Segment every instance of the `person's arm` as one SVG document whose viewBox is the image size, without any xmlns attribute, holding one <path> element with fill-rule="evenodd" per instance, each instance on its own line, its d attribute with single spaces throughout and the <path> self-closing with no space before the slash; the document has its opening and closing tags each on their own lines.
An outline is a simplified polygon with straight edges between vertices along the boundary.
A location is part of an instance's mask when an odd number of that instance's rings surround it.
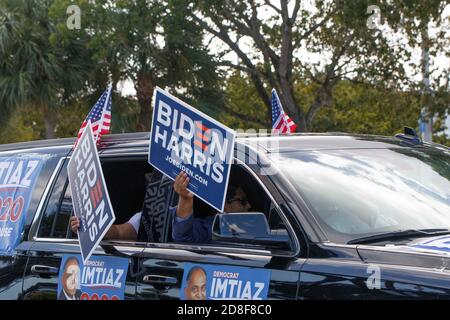
<svg viewBox="0 0 450 320">
<path fill-rule="evenodd" d="M 173 217 L 172 226 L 172 237 L 174 241 L 179 242 L 193 242 L 193 195 L 187 188 L 189 183 L 189 179 L 186 173 L 182 171 L 176 176 L 174 184 L 174 188 L 175 192 L 179 195 L 179 199 L 177 207 L 172 209 L 171 213 Z"/>
<path fill-rule="evenodd" d="M 191 214 L 186 218 L 181 218 L 177 215 L 178 207 L 171 208 L 170 213 L 172 217 L 172 235 L 173 241 L 178 242 L 193 242 L 193 215 Z"/>
<path fill-rule="evenodd" d="M 172 225 L 172 235 L 173 241 L 177 242 L 196 243 L 207 243 L 211 241 L 212 225 L 213 217 L 209 217 L 205 219 L 200 219 L 194 218 L 192 214 L 187 217 L 188 218 L 183 219 L 177 216 L 175 213 L 177 209 L 172 207 L 171 212 L 173 216 Z"/>
<path fill-rule="evenodd" d="M 105 240 L 125 240 L 136 241 L 137 239 L 137 234 L 133 226 L 129 223 L 124 223 L 122 224 L 112 225 L 106 233 L 104 237 Z"/>
<path fill-rule="evenodd" d="M 110 240 L 124 240 L 137 241 L 137 234 L 133 226 L 129 223 L 123 223 L 125 224 L 112 225 L 106 233 L 103 239 Z M 70 224 L 72 232 L 77 233 L 80 226 L 80 221 L 78 217 L 72 216 L 70 219 Z"/>
<path fill-rule="evenodd" d="M 211 241 L 211 237 L 212 219 L 197 219 L 193 217 L 193 195 L 187 188 L 189 182 L 189 178 L 185 172 L 180 172 L 180 174 L 176 177 L 174 185 L 174 190 L 178 193 L 179 197 L 178 207 L 172 209 L 171 213 L 173 217 L 172 224 L 172 237 L 175 242 L 202 243 Z"/>
<path fill-rule="evenodd" d="M 177 176 L 175 180 L 174 187 L 175 192 L 179 195 L 179 200 L 176 212 L 176 216 L 180 218 L 185 219 L 189 217 L 193 212 L 193 195 L 187 188 L 190 180 L 186 173 L 182 171 Z"/>
</svg>

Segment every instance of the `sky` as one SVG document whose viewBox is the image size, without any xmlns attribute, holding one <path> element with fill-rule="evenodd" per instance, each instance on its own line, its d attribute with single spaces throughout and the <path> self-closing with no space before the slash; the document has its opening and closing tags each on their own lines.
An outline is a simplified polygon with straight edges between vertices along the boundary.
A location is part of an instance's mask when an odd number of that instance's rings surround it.
<svg viewBox="0 0 450 320">
<path fill-rule="evenodd" d="M 297 57 L 304 61 L 315 63 L 325 64 L 328 58 L 326 53 L 318 54 L 311 53 L 305 46 L 301 46 L 295 53 Z M 431 69 L 436 68 L 435 75 L 441 74 L 443 72 L 450 69 L 450 58 L 445 56 L 442 51 L 437 56 L 431 58 Z M 420 48 L 411 49 L 412 57 L 411 61 L 404 62 L 410 78 L 417 82 L 422 82 L 422 74 L 415 74 L 412 67 L 407 66 L 409 62 L 414 62 L 414 64 L 419 64 L 421 60 L 422 52 Z M 406 41 L 402 35 L 394 33 L 385 26 L 381 25 L 376 26 L 389 38 L 393 46 L 406 46 Z M 135 95 L 136 93 L 132 82 L 128 80 L 119 83 L 118 86 L 123 95 Z M 444 21 L 442 27 L 446 32 L 447 35 L 450 39 L 450 4 L 446 6 L 443 13 Z M 210 43 L 210 48 L 212 52 L 219 52 L 224 48 L 224 44 L 219 39 L 213 39 Z M 314 11 L 313 0 L 302 1 L 303 10 L 307 10 Z M 251 44 L 244 39 L 239 42 L 239 46 L 247 52 L 251 50 Z M 259 17 L 263 19 L 274 13 L 271 8 L 259 11 Z M 237 62 L 237 55 L 232 52 L 224 56 L 224 58 L 233 62 Z M 430 37 L 435 37 L 437 26 L 430 24 Z M 450 117 L 446 121 L 448 130 L 446 134 L 450 135 Z M 371 16 L 371 10 L 368 14 L 368 20 Z M 205 39 L 205 42 L 209 42 L 211 39 Z M 274 5 L 279 2 L 271 1 Z M 293 2 L 291 0 L 290 4 L 292 9 Z M 433 81 L 433 74 L 430 80 Z M 379 13 L 382 17 L 382 12 Z"/>
</svg>

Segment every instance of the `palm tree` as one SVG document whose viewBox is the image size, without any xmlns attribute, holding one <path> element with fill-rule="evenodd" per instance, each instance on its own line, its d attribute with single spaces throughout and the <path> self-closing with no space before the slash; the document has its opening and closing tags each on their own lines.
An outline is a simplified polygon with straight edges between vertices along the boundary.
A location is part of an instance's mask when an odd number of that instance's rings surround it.
<svg viewBox="0 0 450 320">
<path fill-rule="evenodd" d="M 200 102 L 203 106 L 217 104 L 220 100 L 219 78 L 215 63 L 203 44 L 203 31 L 185 18 L 187 7 L 183 1 L 176 0 L 164 1 L 132 0 L 122 0 L 108 6 L 102 1 L 96 1 L 92 8 L 91 29 L 96 31 L 92 38 L 93 47 L 99 52 L 98 65 L 103 64 L 112 76 L 112 82 L 125 79 L 129 79 L 133 82 L 140 110 L 136 130 L 141 131 L 149 131 L 151 122 L 151 102 L 155 86 L 166 87 L 177 90 L 176 95 L 189 102 Z M 101 20 L 101 24 L 96 23 Z"/>
<path fill-rule="evenodd" d="M 52 35 L 55 35 L 55 24 L 48 16 L 48 11 L 51 1 L 33 0 L 16 1 L 12 0 L 0 0 L 0 121 L 6 121 L 12 110 L 24 105 L 31 105 L 42 110 L 46 129 L 45 138 L 55 138 L 56 108 L 73 93 L 82 88 L 89 71 L 89 62 L 87 50 L 82 42 L 72 41 L 64 45 L 50 41 Z"/>
</svg>

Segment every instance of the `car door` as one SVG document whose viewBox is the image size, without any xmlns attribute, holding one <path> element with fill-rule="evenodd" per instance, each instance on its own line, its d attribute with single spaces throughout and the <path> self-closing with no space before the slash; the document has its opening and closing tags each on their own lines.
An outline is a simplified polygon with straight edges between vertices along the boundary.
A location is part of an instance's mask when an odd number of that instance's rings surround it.
<svg viewBox="0 0 450 320">
<path fill-rule="evenodd" d="M 23 287 L 23 299 L 58 299 L 58 277 L 63 259 L 74 256 L 80 258 L 80 249 L 78 240 L 69 228 L 69 220 L 73 212 L 71 194 L 67 176 L 66 162 L 52 188 L 50 196 L 42 211 L 36 220 L 32 236 L 32 244 L 29 254 L 28 263 L 24 274 Z M 128 268 L 126 275 L 124 299 L 134 299 L 138 257 L 141 249 L 128 242 L 102 241 L 92 256 L 104 259 L 108 257 L 123 258 L 128 261 Z M 81 296 L 81 299 L 101 299 L 101 297 L 94 295 Z"/>
<path fill-rule="evenodd" d="M 15 216 L 13 220 L 20 221 L 21 216 L 25 215 L 23 229 L 21 233 L 17 234 L 18 244 L 11 254 L 6 254 L 0 253 L 0 300 L 11 299 L 20 299 L 22 296 L 22 280 L 28 257 L 27 254 L 32 244 L 27 240 L 29 230 L 35 213 L 39 208 L 41 199 L 45 197 L 45 191 L 55 169 L 58 165 L 61 156 L 60 150 L 54 149 L 50 152 L 45 149 L 37 149 L 32 152 L 22 152 L 18 153 L 10 152 L 4 152 L 0 157 L 0 161 L 2 169 L 2 194 L 0 197 L 0 229 L 7 229 L 9 221 Z M 11 177 L 17 173 L 17 177 L 28 180 L 30 183 L 15 183 L 19 186 L 16 189 L 10 178 L 9 183 L 4 181 L 4 174 L 9 175 Z M 32 168 L 26 164 L 30 160 L 39 165 L 34 167 L 35 173 L 30 173 Z M 16 164 L 16 168 L 11 170 L 11 176 L 8 172 L 9 170 L 3 165 L 8 164 Z M 23 201 L 20 206 L 13 205 L 19 201 Z M 22 166 L 22 173 L 19 173 L 18 166 Z"/>
<path fill-rule="evenodd" d="M 142 253 L 139 263 L 140 268 L 137 286 L 137 299 L 188 299 L 196 297 L 188 294 L 193 289 L 188 287 L 188 280 L 196 271 L 197 274 L 206 273 L 207 282 L 206 289 L 208 299 L 222 298 L 231 299 L 265 298 L 272 299 L 296 299 L 299 281 L 299 271 L 304 261 L 305 249 L 300 247 L 300 243 L 288 219 L 280 209 L 273 195 L 269 193 L 266 187 L 250 169 L 241 164 L 241 168 L 251 177 L 250 185 L 259 186 L 264 194 L 257 192 L 256 197 L 269 199 L 269 207 L 270 215 L 277 214 L 288 231 L 293 246 L 288 250 L 275 251 L 271 249 L 246 243 L 232 243 L 188 244 L 168 242 L 164 243 L 149 243 Z M 168 224 L 166 239 L 170 239 L 170 227 L 171 221 L 169 217 Z M 266 286 L 267 290 L 262 296 L 258 289 Z M 249 283 L 255 286 L 250 289 L 246 287 Z"/>
</svg>

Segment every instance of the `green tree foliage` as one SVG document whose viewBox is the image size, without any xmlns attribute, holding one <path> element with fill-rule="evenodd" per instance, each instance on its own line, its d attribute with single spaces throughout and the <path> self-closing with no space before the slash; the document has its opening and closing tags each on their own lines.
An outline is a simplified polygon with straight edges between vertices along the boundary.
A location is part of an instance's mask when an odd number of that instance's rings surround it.
<svg viewBox="0 0 450 320">
<path fill-rule="evenodd" d="M 276 88 L 286 111 L 299 125 L 299 131 L 337 131 L 391 135 L 402 130 L 404 125 L 416 128 L 421 107 L 425 105 L 437 116 L 435 123 L 436 141 L 448 143 L 444 135 L 444 115 L 449 112 L 450 71 L 437 68 L 433 63 L 438 55 L 449 55 L 449 40 L 442 28 L 436 34 L 424 32 L 426 26 L 439 26 L 444 23 L 442 13 L 446 3 L 438 0 L 424 1 L 379 0 L 341 1 L 318 0 L 309 3 L 299 0 L 268 1 L 264 0 L 191 0 L 77 0 L 0 0 L 0 142 L 6 142 L 53 137 L 75 136 L 83 119 L 109 83 L 113 84 L 112 133 L 149 130 L 151 118 L 151 102 L 155 86 L 160 86 L 213 117 L 234 128 L 270 128 L 270 89 Z M 432 63 L 430 70 L 430 90 L 425 92 L 420 76 L 423 72 L 423 61 L 413 60 L 412 49 L 428 48 Z M 385 29 L 369 28 L 367 7 L 377 4 L 381 9 L 381 21 Z M 69 29 L 67 8 L 74 3 L 81 8 L 81 29 Z M 124 80 L 132 81 L 137 96 L 122 97 L 117 85 Z M 392 31 L 408 41 L 403 45 L 392 43 Z"/>
<path fill-rule="evenodd" d="M 43 120 L 42 110 L 39 109 L 34 106 L 22 106 L 10 111 L 8 118 L 3 120 L 3 124 L 0 128 L 0 144 L 24 141 L 37 140 L 45 138 L 45 133 L 46 129 Z"/>
<path fill-rule="evenodd" d="M 256 90 L 251 80 L 246 75 L 239 72 L 235 72 L 226 80 L 225 91 L 225 111 L 219 119 L 222 122 L 232 128 L 239 129 L 266 129 L 271 127 L 271 119 L 267 119 L 266 107 L 256 91 Z"/>
<path fill-rule="evenodd" d="M 446 116 L 450 110 L 450 87 L 449 83 L 450 77 L 450 70 L 442 68 L 439 62 L 442 57 L 450 58 L 450 53 L 448 49 L 450 44 L 450 17 L 444 15 L 445 8 L 450 8 L 448 1 L 433 0 L 427 1 L 407 1 L 396 0 L 392 1 L 381 1 L 385 18 L 393 30 L 400 34 L 407 44 L 404 48 L 409 54 L 414 49 L 421 51 L 421 59 L 415 61 L 410 59 L 408 63 L 414 75 L 409 78 L 410 87 L 421 94 L 421 106 L 427 109 L 428 114 L 423 114 L 424 118 L 433 117 L 435 121 L 433 133 L 435 138 L 442 141 L 442 135 L 445 129 L 444 123 Z"/>
<path fill-rule="evenodd" d="M 22 106 L 13 110 L 8 118 L 0 128 L 0 144 L 24 141 L 46 139 L 46 132 L 43 111 L 35 106 Z M 54 134 L 56 138 L 71 137 L 76 137 L 84 119 L 98 98 L 98 96 L 90 95 L 77 99 L 73 99 L 65 105 L 59 108 L 55 116 L 55 123 Z M 112 114 L 112 121 L 111 132 L 115 133 L 134 132 L 139 115 L 140 108 L 135 98 L 123 97 L 115 94 L 113 97 L 114 105 L 114 110 Z"/>
<path fill-rule="evenodd" d="M 402 66 L 392 52 L 385 38 L 371 34 L 366 26 L 368 1 L 317 1 L 307 4 L 299 0 L 291 1 L 286 0 L 276 1 L 254 0 L 238 1 L 230 0 L 226 1 L 196 0 L 193 6 L 192 19 L 225 45 L 225 49 L 219 55 L 232 51 L 239 57 L 241 63 L 235 64 L 225 60 L 221 63 L 227 67 L 247 73 L 254 85 L 256 91 L 266 107 L 266 116 L 270 119 L 270 89 L 276 88 L 285 109 L 299 126 L 300 131 L 304 131 L 312 127 L 315 115 L 322 108 L 332 105 L 333 88 L 339 81 L 358 76 L 373 79 L 384 79 L 402 75 Z M 296 80 L 312 82 L 316 84 L 315 98 L 308 104 L 295 94 Z M 308 61 L 302 57 L 306 52 L 313 55 L 321 55 L 320 62 Z M 247 49 L 239 45 L 240 40 L 248 45 Z"/>
<path fill-rule="evenodd" d="M 20 106 L 33 106 L 41 110 L 46 129 L 45 137 L 50 138 L 55 136 L 55 108 L 59 106 L 75 92 L 81 89 L 88 74 L 89 66 L 89 57 L 80 42 L 58 43 L 52 43 L 49 38 L 55 33 L 55 26 L 53 22 L 48 16 L 48 11 L 51 1 L 26 0 L 21 1 L 3 0 L 0 3 L 0 10 L 2 14 L 0 20 L 0 102 L 2 106 L 1 119 L 7 120 L 12 110 Z"/>
<path fill-rule="evenodd" d="M 319 111 L 311 131 L 316 132 L 343 132 L 367 134 L 393 135 L 403 131 L 404 126 L 408 126 L 418 130 L 418 119 L 420 112 L 420 95 L 413 91 L 409 92 L 394 90 L 381 85 L 375 86 L 371 84 L 346 81 L 341 81 L 334 87 L 332 105 Z M 248 77 L 235 73 L 228 79 L 226 87 L 226 95 L 230 110 L 220 120 L 235 129 L 269 129 L 271 125 L 264 113 L 264 103 L 259 97 L 251 81 Z M 316 83 L 297 82 L 295 93 L 299 100 L 309 104 L 314 101 L 317 88 Z"/>
<path fill-rule="evenodd" d="M 98 83 L 104 84 L 110 78 L 115 88 L 118 81 L 130 79 L 133 83 L 140 109 L 136 130 L 149 130 L 151 118 L 150 108 L 155 86 L 167 88 L 178 96 L 194 104 L 211 112 L 220 112 L 220 100 L 219 74 L 216 70 L 214 60 L 203 44 L 203 31 L 193 23 L 185 18 L 188 8 L 184 6 L 184 2 L 179 0 L 158 1 L 132 0 L 118 0 L 114 2 L 103 0 L 88 3 L 84 1 L 81 7 L 83 13 L 82 20 L 81 38 L 87 39 L 89 49 L 93 51 L 93 58 L 96 62 L 96 71 L 93 80 L 93 86 L 98 87 Z M 53 6 L 53 16 L 60 21 L 59 35 L 66 41 L 72 41 L 79 36 L 63 27 L 63 22 L 66 15 L 65 10 L 71 1 L 66 0 L 56 0 Z"/>
<path fill-rule="evenodd" d="M 92 107 L 95 103 L 99 96 L 93 95 L 88 96 L 75 100 L 60 110 L 57 117 L 57 122 L 56 133 L 58 137 L 73 137 L 77 136 L 80 127 L 84 119 Z M 123 97 L 117 94 L 113 94 L 113 108 L 111 126 L 111 132 L 116 133 L 133 132 L 135 128 L 139 114 L 139 106 L 135 98 Z"/>
<path fill-rule="evenodd" d="M 317 132 L 327 132 L 331 131 L 348 132 L 365 134 L 367 133 L 385 135 L 392 135 L 403 131 L 404 126 L 408 126 L 413 128 L 418 129 L 418 125 L 417 120 L 420 113 L 420 98 L 415 92 L 405 92 L 388 89 L 382 87 L 377 87 L 367 84 L 356 84 L 346 81 L 338 84 L 335 88 L 333 103 L 334 108 L 325 108 L 320 111 L 315 122 L 313 130 Z"/>
</svg>

